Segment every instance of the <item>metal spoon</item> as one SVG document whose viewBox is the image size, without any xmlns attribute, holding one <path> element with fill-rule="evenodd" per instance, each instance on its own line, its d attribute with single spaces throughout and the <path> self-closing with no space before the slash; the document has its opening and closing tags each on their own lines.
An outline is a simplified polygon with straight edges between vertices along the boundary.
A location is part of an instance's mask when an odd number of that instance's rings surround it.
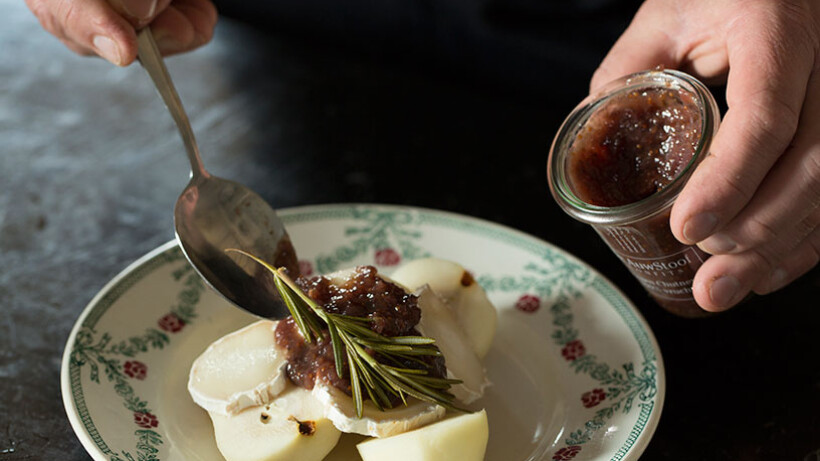
<svg viewBox="0 0 820 461">
<path fill-rule="evenodd" d="M 299 275 L 295 252 L 283 225 L 273 209 L 257 194 L 238 183 L 213 176 L 207 172 L 203 166 L 191 126 L 149 28 L 145 27 L 138 34 L 138 59 L 150 76 L 179 129 L 192 170 L 190 181 L 176 203 L 174 213 L 176 236 L 182 251 L 193 266 L 210 286 L 235 305 L 261 317 L 279 319 L 289 316 L 288 309 L 277 293 L 271 276 L 263 267 L 245 256 L 235 253 L 225 253 L 228 248 L 241 249 L 279 267 L 286 267 L 292 276 Z"/>
</svg>

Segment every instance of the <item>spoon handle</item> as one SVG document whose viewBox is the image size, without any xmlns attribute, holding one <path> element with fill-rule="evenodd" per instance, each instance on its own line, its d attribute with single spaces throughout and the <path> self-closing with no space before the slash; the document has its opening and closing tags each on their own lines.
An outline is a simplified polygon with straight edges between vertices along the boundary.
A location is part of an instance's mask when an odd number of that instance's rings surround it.
<svg viewBox="0 0 820 461">
<path fill-rule="evenodd" d="M 180 133 L 191 165 L 192 177 L 202 176 L 206 178 L 210 176 L 203 166 L 195 138 L 188 118 L 155 42 L 149 27 L 145 27 L 137 33 L 138 53 L 138 59 L 153 81 L 156 88 L 174 120 Z"/>
</svg>

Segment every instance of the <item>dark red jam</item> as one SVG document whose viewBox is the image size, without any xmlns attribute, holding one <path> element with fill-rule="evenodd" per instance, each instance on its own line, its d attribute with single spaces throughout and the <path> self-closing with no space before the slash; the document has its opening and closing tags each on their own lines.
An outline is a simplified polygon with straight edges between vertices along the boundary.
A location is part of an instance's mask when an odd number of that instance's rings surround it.
<svg viewBox="0 0 820 461">
<path fill-rule="evenodd" d="M 290 238 L 287 234 L 281 238 L 276 247 L 273 262 L 274 267 L 280 268 L 284 268 L 288 274 L 292 274 L 292 276 L 297 276 L 300 274 L 298 261 L 295 249 Z"/>
<path fill-rule="evenodd" d="M 573 192 L 583 201 L 593 205 L 611 207 L 629 204 L 651 196 L 672 182 L 692 159 L 701 135 L 701 114 L 689 92 L 665 88 L 645 88 L 622 93 L 609 100 L 593 114 L 578 133 L 570 148 L 568 170 Z"/>
<path fill-rule="evenodd" d="M 371 266 L 356 267 L 354 275 L 340 285 L 334 285 L 328 277 L 299 278 L 295 281 L 303 291 L 327 311 L 332 313 L 371 318 L 371 330 L 386 336 L 420 335 L 415 328 L 421 317 L 417 296 L 407 293 L 400 287 L 377 276 L 377 269 Z M 306 343 L 292 317 L 288 317 L 277 325 L 275 336 L 277 345 L 286 350 L 288 376 L 293 383 L 306 389 L 312 389 L 318 379 L 350 395 L 351 391 L 347 371 L 346 356 L 343 377 L 337 374 L 333 351 L 328 335 L 317 342 Z M 424 357 L 422 361 L 431 376 L 445 377 L 446 371 L 443 357 Z M 418 362 L 410 361 L 401 364 L 408 368 L 422 368 Z"/>
<path fill-rule="evenodd" d="M 671 184 L 685 169 L 695 156 L 702 134 L 702 114 L 691 92 L 665 87 L 647 87 L 614 95 L 601 104 L 580 129 L 568 149 L 567 166 L 569 184 L 574 194 L 588 204 L 609 208 L 631 204 L 651 197 Z M 696 247 L 681 244 L 672 233 L 669 225 L 670 207 L 646 219 L 619 226 L 595 226 L 596 230 L 633 274 L 638 279 L 661 306 L 678 315 L 692 317 L 706 315 L 695 303 L 692 293 L 692 281 L 697 270 L 708 256 Z"/>
</svg>

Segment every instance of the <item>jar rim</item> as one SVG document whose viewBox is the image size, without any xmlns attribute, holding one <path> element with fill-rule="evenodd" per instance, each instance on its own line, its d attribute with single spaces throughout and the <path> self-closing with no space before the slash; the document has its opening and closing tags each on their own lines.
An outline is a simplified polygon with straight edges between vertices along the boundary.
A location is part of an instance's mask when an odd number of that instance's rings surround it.
<svg viewBox="0 0 820 461">
<path fill-rule="evenodd" d="M 691 75 L 675 70 L 655 69 L 631 74 L 610 82 L 599 91 L 586 97 L 563 122 L 551 145 L 547 166 L 549 187 L 554 197 L 563 210 L 577 220 L 594 225 L 625 225 L 648 218 L 662 212 L 672 205 L 695 168 L 708 153 L 712 138 L 717 130 L 720 114 L 713 96 L 706 86 Z M 701 134 L 692 157 L 676 177 L 665 187 L 649 196 L 631 203 L 610 207 L 594 205 L 583 200 L 574 193 L 568 182 L 565 162 L 568 152 L 568 141 L 572 140 L 577 132 L 605 101 L 616 95 L 640 88 L 671 88 L 686 91 L 692 94 L 701 116 Z"/>
</svg>

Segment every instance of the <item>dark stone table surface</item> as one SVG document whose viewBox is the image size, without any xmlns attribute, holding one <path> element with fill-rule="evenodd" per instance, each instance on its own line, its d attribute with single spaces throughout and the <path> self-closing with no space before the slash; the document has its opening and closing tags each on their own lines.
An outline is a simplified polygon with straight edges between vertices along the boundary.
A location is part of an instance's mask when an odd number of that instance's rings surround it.
<svg viewBox="0 0 820 461">
<path fill-rule="evenodd" d="M 644 459 L 691 460 L 820 460 L 820 273 L 816 270 L 777 294 L 753 299 L 729 313 L 705 320 L 684 320 L 665 313 L 652 302 L 591 229 L 562 214 L 549 195 L 545 178 L 546 150 L 560 122 L 583 93 L 589 73 L 566 82 L 556 91 L 531 95 L 524 89 L 504 89 L 467 71 L 436 72 L 409 59 L 386 61 L 320 42 L 264 34 L 255 28 L 230 19 L 220 22 L 214 42 L 203 49 L 168 60 L 210 171 L 249 185 L 277 207 L 346 202 L 402 204 L 447 210 L 506 224 L 556 244 L 585 260 L 623 289 L 650 323 L 664 355 L 668 387 L 661 421 Z M 137 66 L 116 68 L 101 60 L 76 57 L 40 28 L 21 0 L 0 0 L 0 313 L 0 461 L 89 459 L 69 426 L 60 397 L 60 360 L 69 332 L 84 306 L 107 281 L 142 254 L 173 238 L 171 209 L 187 179 L 188 167 L 178 136 L 144 72 Z M 600 59 L 605 48 L 589 55 Z"/>
</svg>

